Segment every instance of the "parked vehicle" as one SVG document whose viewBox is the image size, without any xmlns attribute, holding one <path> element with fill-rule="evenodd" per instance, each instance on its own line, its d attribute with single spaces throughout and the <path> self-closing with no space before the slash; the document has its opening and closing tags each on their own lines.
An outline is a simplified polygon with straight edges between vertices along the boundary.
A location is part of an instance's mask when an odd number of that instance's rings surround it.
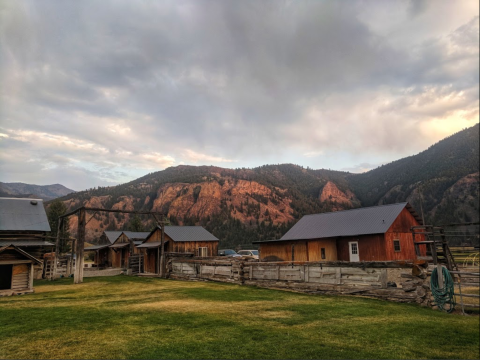
<svg viewBox="0 0 480 360">
<path fill-rule="evenodd" d="M 259 259 L 259 254 L 258 250 L 241 250 L 237 253 L 243 257 L 249 257 L 255 259 Z"/>
<path fill-rule="evenodd" d="M 230 249 L 220 249 L 222 250 L 218 250 L 218 256 L 235 257 L 241 257 L 241 255 L 237 254 L 234 250 Z"/>
</svg>

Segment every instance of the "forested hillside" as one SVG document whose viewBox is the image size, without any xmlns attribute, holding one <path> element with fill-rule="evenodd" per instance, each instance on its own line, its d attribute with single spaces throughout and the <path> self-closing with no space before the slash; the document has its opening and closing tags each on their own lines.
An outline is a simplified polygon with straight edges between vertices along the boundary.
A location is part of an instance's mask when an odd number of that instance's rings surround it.
<svg viewBox="0 0 480 360">
<path fill-rule="evenodd" d="M 279 238 L 299 219 L 306 214 L 333 211 L 363 206 L 409 201 L 419 212 L 423 211 L 427 222 L 438 224 L 450 222 L 478 221 L 479 126 L 477 125 L 449 137 L 432 146 L 420 154 L 396 161 L 363 174 L 356 174 L 322 169 L 315 170 L 291 164 L 267 165 L 251 169 L 228 169 L 211 166 L 179 166 L 152 173 L 128 183 L 113 187 L 101 187 L 68 195 L 61 199 L 71 209 L 82 205 L 130 210 L 158 211 L 164 213 L 172 225 L 202 225 L 221 239 L 221 247 L 232 247 L 250 244 L 253 240 Z M 86 231 L 92 241 L 99 237 L 103 230 L 128 229 L 131 225 L 131 216 L 120 214 L 96 214 Z M 147 230 L 154 225 L 152 219 L 142 218 L 143 225 Z M 72 219 L 72 232 L 76 221 Z"/>
</svg>

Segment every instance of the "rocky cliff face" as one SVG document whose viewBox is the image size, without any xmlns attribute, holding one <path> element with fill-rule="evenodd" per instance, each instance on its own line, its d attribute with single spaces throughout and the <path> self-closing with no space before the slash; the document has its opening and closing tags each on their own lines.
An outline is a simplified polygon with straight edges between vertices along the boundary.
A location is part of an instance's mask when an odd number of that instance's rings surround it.
<svg viewBox="0 0 480 360">
<path fill-rule="evenodd" d="M 353 207 L 359 203 L 359 202 L 354 193 L 349 190 L 342 192 L 332 181 L 328 181 L 322 190 L 320 194 L 319 198 L 321 202 L 329 202 L 333 203 L 333 211 L 342 210 L 346 207 Z"/>
</svg>

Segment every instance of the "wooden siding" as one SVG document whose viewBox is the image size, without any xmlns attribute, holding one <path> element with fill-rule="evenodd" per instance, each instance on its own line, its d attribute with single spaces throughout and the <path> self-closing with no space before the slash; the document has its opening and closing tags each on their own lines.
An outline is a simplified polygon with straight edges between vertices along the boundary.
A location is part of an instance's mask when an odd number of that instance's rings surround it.
<svg viewBox="0 0 480 360">
<path fill-rule="evenodd" d="M 354 241 L 358 241 L 358 247 L 359 257 L 360 261 L 386 261 L 386 255 L 384 243 L 384 238 L 383 234 L 374 234 L 372 235 L 366 235 L 350 237 L 342 237 L 337 240 L 337 248 L 338 260 L 345 261 L 350 261 L 349 248 L 349 242 Z"/>
<path fill-rule="evenodd" d="M 416 259 L 415 248 L 413 242 L 413 236 L 411 231 L 411 227 L 421 225 L 405 207 L 385 234 L 385 244 L 388 260 L 412 260 Z M 396 252 L 394 251 L 393 240 L 400 240 L 401 252 Z M 426 245 L 420 245 L 420 256 L 426 256 Z M 424 235 L 416 235 L 415 238 L 416 242 L 423 241 L 425 240 Z"/>
<path fill-rule="evenodd" d="M 218 252 L 218 241 L 195 241 L 177 242 L 172 239 L 165 233 L 165 242 L 169 241 L 166 245 L 166 251 L 169 252 L 192 253 L 197 254 L 198 247 L 208 247 L 208 256 L 217 256 Z M 148 239 L 146 242 L 161 242 L 161 230 L 157 229 Z"/>
<path fill-rule="evenodd" d="M 156 262 L 158 250 L 158 248 L 152 248 L 150 249 L 146 248 L 144 254 L 144 268 L 145 272 L 152 273 L 157 273 L 157 267 Z"/>
<path fill-rule="evenodd" d="M 260 244 L 259 250 L 260 252 L 260 259 L 268 261 L 292 261 L 292 246 L 294 246 L 294 261 L 309 261 L 308 256 L 307 241 L 283 241 L 279 242 L 265 243 Z"/>
<path fill-rule="evenodd" d="M 307 244 L 308 250 L 308 261 L 333 261 L 337 260 L 337 248 L 335 239 L 317 239 L 315 240 L 309 240 Z M 324 248 L 326 257 L 322 260 L 321 253 L 321 249 Z"/>
<path fill-rule="evenodd" d="M 30 272 L 31 264 L 16 264 L 18 265 L 13 265 L 12 278 L 12 282 L 11 289 L 14 290 L 22 290 L 29 289 Z"/>
</svg>

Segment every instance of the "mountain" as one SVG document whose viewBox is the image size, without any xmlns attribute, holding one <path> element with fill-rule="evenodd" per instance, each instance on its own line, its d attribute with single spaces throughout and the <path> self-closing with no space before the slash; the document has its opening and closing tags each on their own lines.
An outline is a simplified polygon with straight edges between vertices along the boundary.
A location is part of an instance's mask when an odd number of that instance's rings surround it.
<svg viewBox="0 0 480 360">
<path fill-rule="evenodd" d="M 64 186 L 60 184 L 46 185 L 45 186 L 20 183 L 6 183 L 0 182 L 0 196 L 5 197 L 21 197 L 40 198 L 46 200 L 50 200 L 70 194 L 76 191 L 69 189 Z"/>
<path fill-rule="evenodd" d="M 166 214 L 171 224 L 188 225 L 200 224 L 220 238 L 222 247 L 250 244 L 253 240 L 279 238 L 305 214 L 342 210 L 357 207 L 408 201 L 420 212 L 424 213 L 426 222 L 437 224 L 470 221 L 478 221 L 479 179 L 479 126 L 477 125 L 444 139 L 421 153 L 399 160 L 362 174 L 321 169 L 315 170 L 292 164 L 267 165 L 251 169 L 229 169 L 211 166 L 179 166 L 152 173 L 128 183 L 112 187 L 101 187 L 71 194 L 60 199 L 71 209 L 84 205 L 86 206 L 130 210 L 157 211 Z M 100 236 L 103 230 L 127 229 L 132 218 L 127 214 L 97 214 L 93 216 L 87 227 L 87 236 L 94 241 Z M 148 230 L 154 225 L 153 219 L 142 217 L 143 223 Z M 70 219 L 72 234 L 76 227 L 76 216 Z"/>
</svg>

